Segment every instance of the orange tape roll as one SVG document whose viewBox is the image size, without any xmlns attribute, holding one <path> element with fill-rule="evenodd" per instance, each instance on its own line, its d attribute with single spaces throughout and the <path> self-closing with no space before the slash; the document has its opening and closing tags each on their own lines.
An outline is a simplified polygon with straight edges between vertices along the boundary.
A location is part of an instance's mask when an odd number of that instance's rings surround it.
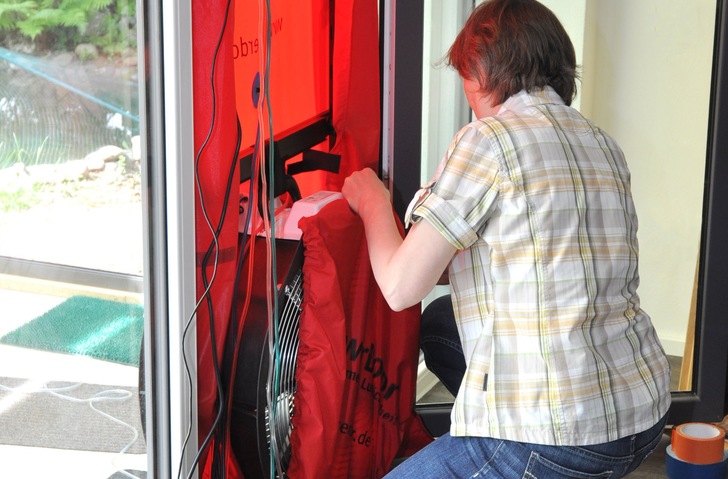
<svg viewBox="0 0 728 479">
<path fill-rule="evenodd" d="M 686 462 L 694 464 L 714 464 L 722 461 L 724 452 L 724 442 L 725 434 L 723 430 L 711 424 L 701 423 L 686 423 L 673 428 L 671 440 L 672 450 L 679 459 Z"/>
</svg>

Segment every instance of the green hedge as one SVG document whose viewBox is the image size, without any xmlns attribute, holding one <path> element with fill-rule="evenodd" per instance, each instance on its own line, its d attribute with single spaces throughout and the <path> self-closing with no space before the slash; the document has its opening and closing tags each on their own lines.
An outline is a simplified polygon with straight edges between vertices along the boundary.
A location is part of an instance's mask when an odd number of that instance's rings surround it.
<svg viewBox="0 0 728 479">
<path fill-rule="evenodd" d="M 90 43 L 96 45 L 106 54 L 113 54 L 131 48 L 136 48 L 136 0 L 0 0 L 0 42 L 6 45 L 14 43 L 33 43 L 36 48 L 42 50 L 73 50 L 79 43 Z"/>
</svg>

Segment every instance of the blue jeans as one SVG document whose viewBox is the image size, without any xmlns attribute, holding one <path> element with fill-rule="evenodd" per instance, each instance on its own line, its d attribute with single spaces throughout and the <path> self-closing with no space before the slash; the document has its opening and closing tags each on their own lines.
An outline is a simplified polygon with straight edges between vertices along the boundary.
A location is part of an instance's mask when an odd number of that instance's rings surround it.
<svg viewBox="0 0 728 479">
<path fill-rule="evenodd" d="M 387 475 L 384 479 L 446 479 L 467 478 L 512 479 L 613 479 L 620 478 L 633 471 L 650 455 L 660 442 L 667 419 L 666 415 L 655 425 L 646 431 L 603 444 L 587 446 L 549 446 L 477 437 L 453 437 L 449 433 L 439 438 L 406 460 Z"/>
</svg>

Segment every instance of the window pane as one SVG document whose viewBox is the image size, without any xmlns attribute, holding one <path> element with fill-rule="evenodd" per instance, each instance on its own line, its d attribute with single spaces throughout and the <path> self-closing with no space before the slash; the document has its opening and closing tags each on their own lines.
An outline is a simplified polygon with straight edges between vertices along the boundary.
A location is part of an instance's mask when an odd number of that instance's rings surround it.
<svg viewBox="0 0 728 479">
<path fill-rule="evenodd" d="M 114 0 L 104 7 L 76 7 L 65 3 L 50 15 L 44 1 L 23 2 L 22 8 L 0 15 L 0 264 L 0 300 L 4 306 L 0 327 L 0 454 L 4 471 L 13 477 L 146 477 L 147 461 L 139 398 L 139 363 L 144 319 L 142 206 L 140 181 L 138 60 L 135 0 Z"/>
</svg>

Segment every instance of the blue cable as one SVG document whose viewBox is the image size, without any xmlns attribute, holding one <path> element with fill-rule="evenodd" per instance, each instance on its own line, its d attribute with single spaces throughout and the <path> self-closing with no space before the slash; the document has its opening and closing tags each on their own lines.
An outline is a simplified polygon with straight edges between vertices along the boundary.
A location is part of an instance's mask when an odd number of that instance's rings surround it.
<svg viewBox="0 0 728 479">
<path fill-rule="evenodd" d="M 16 65 L 25 70 L 64 88 L 105 107 L 130 119 L 138 123 L 140 121 L 139 117 L 110 103 L 87 93 L 71 85 L 49 75 L 37 69 L 31 65 L 29 60 L 23 56 L 7 49 L 0 47 L 0 58 Z"/>
</svg>

